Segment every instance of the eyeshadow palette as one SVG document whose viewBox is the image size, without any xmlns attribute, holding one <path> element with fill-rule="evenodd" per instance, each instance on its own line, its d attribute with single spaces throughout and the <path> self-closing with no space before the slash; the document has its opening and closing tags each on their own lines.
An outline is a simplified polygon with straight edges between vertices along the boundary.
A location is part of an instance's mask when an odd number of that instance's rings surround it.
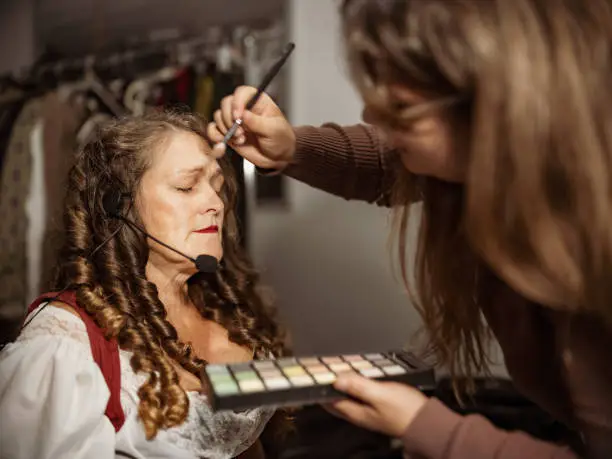
<svg viewBox="0 0 612 459">
<path fill-rule="evenodd" d="M 213 411 L 240 410 L 264 406 L 298 406 L 332 401 L 347 397 L 347 395 L 335 390 L 333 384 L 339 374 L 346 372 L 355 372 L 363 376 L 379 380 L 404 382 L 426 392 L 433 390 L 435 383 L 434 371 L 410 353 L 401 351 L 394 352 L 317 357 L 296 357 L 273 360 L 262 360 L 231 364 L 210 364 L 205 367 L 203 377 L 212 391 L 211 403 Z"/>
</svg>

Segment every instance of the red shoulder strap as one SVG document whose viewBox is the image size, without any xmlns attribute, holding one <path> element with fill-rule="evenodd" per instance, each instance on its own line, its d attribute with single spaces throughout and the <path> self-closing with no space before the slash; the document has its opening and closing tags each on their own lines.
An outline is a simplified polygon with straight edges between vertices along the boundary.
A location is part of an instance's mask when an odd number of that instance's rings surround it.
<svg viewBox="0 0 612 459">
<path fill-rule="evenodd" d="M 51 300 L 55 300 L 60 301 L 72 307 L 79 315 L 86 327 L 94 360 L 101 370 L 110 392 L 110 397 L 106 409 L 105 414 L 114 426 L 117 433 L 125 422 L 125 416 L 120 401 L 121 374 L 118 343 L 115 338 L 106 339 L 102 329 L 98 326 L 90 315 L 83 308 L 78 305 L 75 291 L 67 291 L 62 293 L 55 299 L 56 293 L 52 292 L 44 294 L 38 298 L 30 305 L 28 313 L 32 312 L 42 303 Z"/>
</svg>

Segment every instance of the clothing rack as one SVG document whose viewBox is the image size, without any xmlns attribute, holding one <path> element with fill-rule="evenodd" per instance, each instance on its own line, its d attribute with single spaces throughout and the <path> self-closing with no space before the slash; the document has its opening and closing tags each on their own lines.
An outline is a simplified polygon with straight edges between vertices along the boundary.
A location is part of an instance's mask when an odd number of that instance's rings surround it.
<svg viewBox="0 0 612 459">
<path fill-rule="evenodd" d="M 265 66 L 267 62 L 275 57 L 283 45 L 284 33 L 278 23 L 266 29 L 253 29 L 243 26 L 235 27 L 232 34 L 223 34 L 219 28 L 212 28 L 202 35 L 189 37 L 174 37 L 159 40 L 153 32 L 149 38 L 134 46 L 123 46 L 119 49 L 78 57 L 61 57 L 50 62 L 37 63 L 14 74 L 0 75 L 0 105 L 20 97 L 43 94 L 64 84 L 78 82 L 88 78 L 104 83 L 121 78 L 135 78 L 165 68 L 196 65 L 199 70 L 205 71 L 210 67 L 218 67 L 224 71 L 242 73 L 246 84 L 256 84 L 253 77 L 261 73 L 257 66 Z M 256 63 L 251 57 L 257 55 Z M 6 88 L 13 90 L 7 94 Z"/>
<path fill-rule="evenodd" d="M 209 120 L 223 98 L 232 93 L 241 84 L 257 84 L 252 75 L 262 74 L 255 67 L 267 69 L 285 44 L 282 28 L 263 31 L 237 27 L 232 34 L 210 33 L 189 37 L 153 38 L 90 56 L 45 58 L 19 74 L 0 77 L 0 211 L 4 217 L 0 220 L 0 330 L 3 323 L 20 323 L 25 306 L 39 293 L 49 289 L 58 249 L 63 238 L 62 212 L 66 178 L 78 147 L 94 138 L 99 126 L 116 116 L 127 113 L 141 114 L 150 107 L 166 107 L 178 105 L 199 113 Z M 245 164 L 240 156 L 230 152 L 229 157 L 234 167 L 238 184 L 237 214 L 243 246 L 248 247 L 247 239 L 249 219 L 245 175 Z"/>
</svg>

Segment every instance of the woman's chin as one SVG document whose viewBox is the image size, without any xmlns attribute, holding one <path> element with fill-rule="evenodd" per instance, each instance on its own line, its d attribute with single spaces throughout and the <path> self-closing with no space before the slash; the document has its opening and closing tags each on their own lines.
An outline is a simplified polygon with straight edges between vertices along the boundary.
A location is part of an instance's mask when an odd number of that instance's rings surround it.
<svg viewBox="0 0 612 459">
<path fill-rule="evenodd" d="M 198 255 L 205 255 L 214 257 L 218 262 L 222 259 L 223 255 L 223 253 L 222 249 L 216 249 L 214 250 L 207 250 L 203 251 Z"/>
</svg>

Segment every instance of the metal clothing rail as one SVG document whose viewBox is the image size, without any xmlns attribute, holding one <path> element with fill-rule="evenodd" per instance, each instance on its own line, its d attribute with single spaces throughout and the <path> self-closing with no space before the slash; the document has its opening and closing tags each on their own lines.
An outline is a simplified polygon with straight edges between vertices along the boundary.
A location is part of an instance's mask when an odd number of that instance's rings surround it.
<svg viewBox="0 0 612 459">
<path fill-rule="evenodd" d="M 243 51 L 247 40 L 252 41 L 255 36 L 258 42 L 280 41 L 284 38 L 276 31 L 280 29 L 276 26 L 266 29 L 254 29 L 240 26 L 234 28 L 232 35 L 225 34 L 214 26 L 201 35 L 189 37 L 181 37 L 177 34 L 168 38 L 158 39 L 155 33 L 151 33 L 147 40 L 126 49 L 103 52 L 75 58 L 60 58 L 55 61 L 32 66 L 20 72 L 25 78 L 32 77 L 69 75 L 73 74 L 77 76 L 88 70 L 99 70 L 123 67 L 127 68 L 151 60 L 157 62 L 157 66 L 170 65 L 182 66 L 191 64 L 195 61 L 205 59 L 214 60 L 220 47 L 231 47 L 237 64 L 243 64 Z M 165 33 L 166 37 L 173 34 Z"/>
<path fill-rule="evenodd" d="M 244 74 L 247 84 L 252 83 L 253 75 L 257 74 L 261 66 L 267 67 L 267 56 L 275 56 L 284 42 L 284 28 L 276 24 L 272 27 L 255 29 L 248 27 L 235 27 L 230 34 L 225 33 L 219 28 L 211 28 L 201 35 L 181 38 L 180 34 L 154 33 L 138 43 L 133 43 L 124 49 L 97 53 L 75 58 L 71 57 L 59 58 L 50 62 L 41 62 L 23 70 L 18 78 L 11 75 L 0 77 L 0 82 L 5 81 L 7 85 L 0 90 L 0 106 L 13 102 L 21 98 L 39 94 L 67 85 L 76 90 L 81 84 L 102 94 L 107 94 L 102 86 L 113 80 L 127 78 L 140 80 L 163 69 L 183 67 L 193 65 L 216 63 L 219 70 L 226 71 L 232 69 Z M 123 110 L 109 98 L 103 98 L 113 114 L 120 114 Z"/>
</svg>

